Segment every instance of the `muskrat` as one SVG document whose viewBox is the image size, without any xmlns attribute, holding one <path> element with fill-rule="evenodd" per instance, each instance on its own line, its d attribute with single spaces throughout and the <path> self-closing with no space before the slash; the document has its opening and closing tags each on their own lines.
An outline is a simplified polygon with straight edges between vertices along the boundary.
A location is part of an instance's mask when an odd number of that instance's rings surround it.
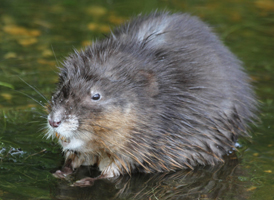
<svg viewBox="0 0 274 200">
<path fill-rule="evenodd" d="M 48 137 L 57 137 L 64 151 L 66 162 L 66 168 L 71 170 L 58 171 L 57 176 L 65 175 L 82 165 L 97 165 L 101 173 L 101 177 L 113 177 L 134 172 L 141 172 L 148 173 L 178 170 L 188 168 L 192 169 L 199 165 L 215 165 L 223 161 L 223 156 L 234 149 L 238 136 L 248 135 L 248 124 L 252 122 L 256 108 L 256 99 L 249 78 L 241 66 L 241 62 L 226 48 L 209 27 L 198 19 L 187 14 L 162 12 L 156 12 L 145 16 L 138 16 L 112 32 L 107 38 L 95 42 L 83 51 L 76 51 L 63 62 L 56 91 L 48 105 Z"/>
</svg>

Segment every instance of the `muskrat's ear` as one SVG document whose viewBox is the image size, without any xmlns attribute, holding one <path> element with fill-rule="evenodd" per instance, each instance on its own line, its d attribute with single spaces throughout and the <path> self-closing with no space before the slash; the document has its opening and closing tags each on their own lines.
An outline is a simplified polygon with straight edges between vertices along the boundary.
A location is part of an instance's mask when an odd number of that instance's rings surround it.
<svg viewBox="0 0 274 200">
<path fill-rule="evenodd" d="M 138 71 L 134 78 L 137 83 L 144 85 L 146 91 L 148 95 L 152 97 L 157 95 L 159 92 L 158 84 L 157 79 L 154 73 L 151 71 L 139 70 L 141 71 Z"/>
</svg>

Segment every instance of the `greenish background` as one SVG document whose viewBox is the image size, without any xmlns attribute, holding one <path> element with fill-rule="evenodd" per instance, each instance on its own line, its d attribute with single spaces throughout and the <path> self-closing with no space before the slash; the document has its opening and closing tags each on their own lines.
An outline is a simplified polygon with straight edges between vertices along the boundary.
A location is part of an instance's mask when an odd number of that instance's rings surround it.
<svg viewBox="0 0 274 200">
<path fill-rule="evenodd" d="M 186 12 L 199 16 L 202 20 L 211 25 L 226 45 L 241 59 L 246 70 L 252 78 L 261 105 L 260 120 L 257 126 L 252 126 L 252 137 L 250 141 L 243 140 L 239 155 L 241 162 L 241 173 L 234 176 L 230 184 L 237 185 L 239 180 L 242 184 L 237 187 L 241 189 L 235 193 L 233 199 L 274 199 L 274 116 L 274 1 L 270 0 L 161 0 L 134 0 L 130 1 L 122 0 L 63 0 L 59 1 L 47 0 L 0 0 L 0 7 L 0 199 L 80 199 L 74 194 L 80 191 L 73 189 L 74 195 L 68 193 L 61 195 L 62 187 L 70 188 L 67 182 L 54 179 L 50 172 L 60 168 L 63 162 L 60 147 L 53 141 L 43 138 L 46 121 L 46 114 L 42 105 L 45 105 L 46 101 L 37 91 L 44 95 L 46 99 L 50 98 L 58 78 L 58 68 L 63 60 L 74 48 L 79 49 L 87 45 L 96 38 L 102 38 L 113 28 L 131 17 L 140 13 L 147 13 L 157 10 L 162 10 Z M 116 190 L 112 189 L 112 183 L 99 182 L 93 189 L 93 197 L 84 197 L 88 199 L 108 199 L 115 196 Z M 155 192 L 152 186 L 150 199 L 168 199 Z M 200 199 L 213 199 L 208 192 L 200 194 Z M 130 195 L 117 197 L 122 199 L 135 198 Z M 217 199 L 232 199 L 224 195 Z M 145 183 L 141 181 L 137 183 L 141 185 Z M 227 183 L 230 176 L 226 176 Z M 217 181 L 222 182 L 221 177 Z M 247 194 L 243 198 L 242 193 Z M 36 92 L 32 87 L 37 88 Z M 92 189 L 82 189 L 88 191 Z M 109 196 L 99 194 L 109 194 Z"/>
</svg>

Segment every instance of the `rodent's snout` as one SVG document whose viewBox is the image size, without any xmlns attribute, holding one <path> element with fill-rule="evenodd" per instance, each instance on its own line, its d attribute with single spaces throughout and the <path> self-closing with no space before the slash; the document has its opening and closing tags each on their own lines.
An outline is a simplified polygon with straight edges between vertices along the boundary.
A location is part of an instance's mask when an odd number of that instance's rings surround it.
<svg viewBox="0 0 274 200">
<path fill-rule="evenodd" d="M 48 119 L 48 121 L 51 127 L 56 128 L 61 124 L 61 121 L 60 120 L 56 121 L 54 120 Z"/>
<path fill-rule="evenodd" d="M 50 126 L 54 128 L 58 128 L 61 124 L 63 120 L 63 116 L 64 110 L 65 109 L 62 108 L 58 109 L 54 111 L 51 112 L 48 116 L 48 122 Z"/>
<path fill-rule="evenodd" d="M 60 126 L 64 119 L 64 113 L 66 112 L 64 108 L 62 107 L 61 107 L 57 109 L 56 108 L 49 113 L 48 117 L 48 121 L 49 125 L 53 128 L 58 128 Z"/>
</svg>

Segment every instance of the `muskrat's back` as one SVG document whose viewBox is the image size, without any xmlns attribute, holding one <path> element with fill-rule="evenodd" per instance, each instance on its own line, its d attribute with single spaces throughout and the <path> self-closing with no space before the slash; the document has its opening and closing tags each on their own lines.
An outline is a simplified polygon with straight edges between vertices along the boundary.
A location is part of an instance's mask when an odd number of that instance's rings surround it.
<svg viewBox="0 0 274 200">
<path fill-rule="evenodd" d="M 149 173 L 175 170 L 181 168 L 192 168 L 198 165 L 214 165 L 222 160 L 223 156 L 233 149 L 238 136 L 247 134 L 247 124 L 251 122 L 256 108 L 256 101 L 248 77 L 243 71 L 239 61 L 218 39 L 211 31 L 209 27 L 194 17 L 184 14 L 153 13 L 147 16 L 139 16 L 116 30 L 106 39 L 96 42 L 91 46 L 80 52 L 76 52 L 66 59 L 61 70 L 58 88 L 49 107 L 49 136 L 58 137 L 66 155 L 66 160 L 72 160 L 71 167 L 76 168 L 84 164 L 97 164 L 104 177 L 110 177 L 136 170 Z"/>
</svg>

